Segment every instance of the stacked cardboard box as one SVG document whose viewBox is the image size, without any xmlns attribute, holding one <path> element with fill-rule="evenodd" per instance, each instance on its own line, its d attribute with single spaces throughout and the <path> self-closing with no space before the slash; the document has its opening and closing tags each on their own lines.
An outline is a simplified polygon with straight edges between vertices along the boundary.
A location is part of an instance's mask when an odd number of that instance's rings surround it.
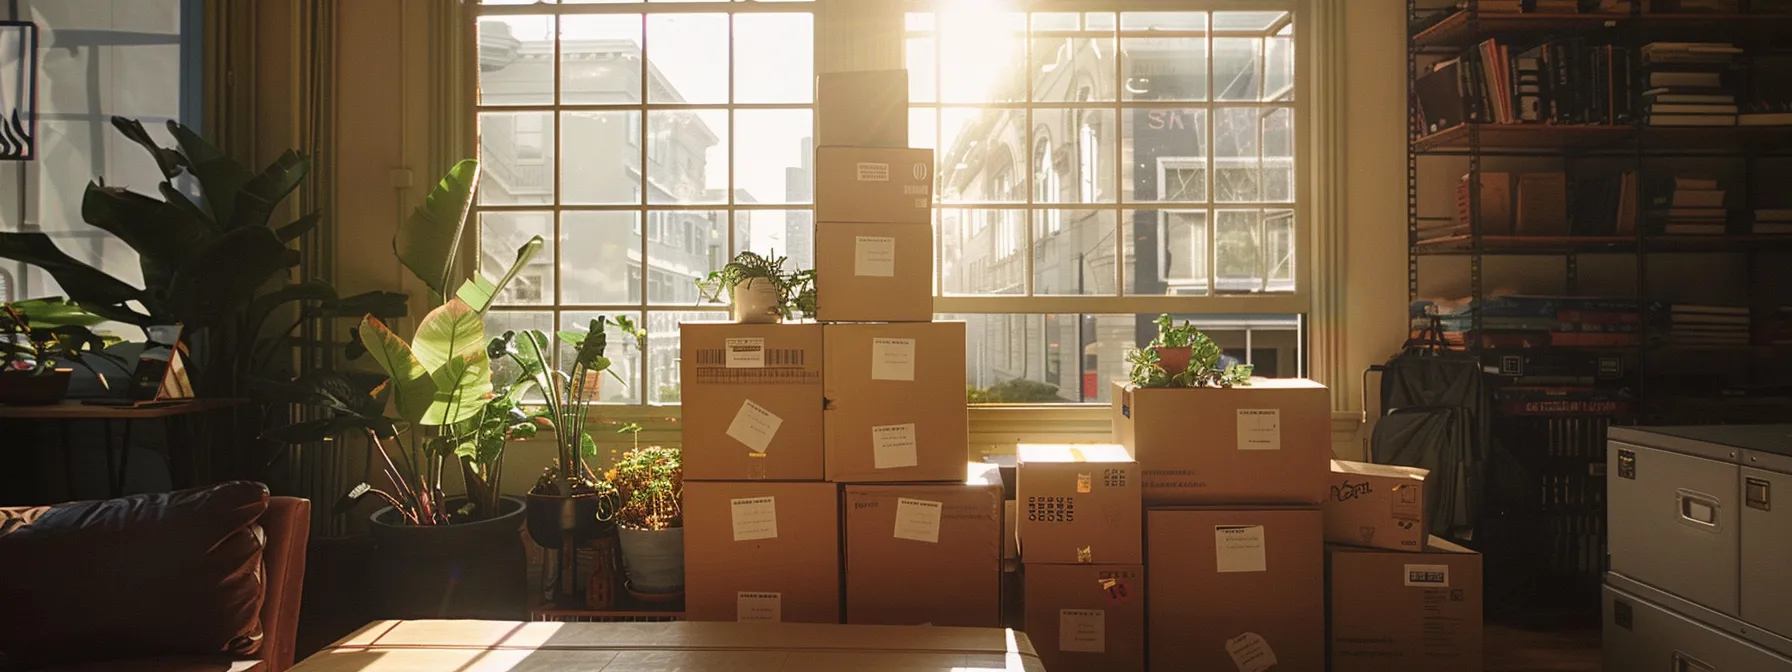
<svg viewBox="0 0 1792 672">
<path fill-rule="evenodd" d="M 1232 669 L 1324 670 L 1324 602 L 1323 517 L 1317 506 L 1324 500 L 1326 465 L 1330 455 L 1330 402 L 1326 388 L 1308 380 L 1255 379 L 1250 385 L 1231 388 L 1141 389 L 1118 383 L 1112 398 L 1115 434 L 1138 461 L 1146 504 L 1146 568 L 1152 584 L 1149 618 L 1151 670 Z"/>
<path fill-rule="evenodd" d="M 1426 671 L 1477 672 L 1482 668 L 1482 604 L 1481 557 L 1472 551 L 1428 535 L 1426 469 L 1333 460 L 1328 496 L 1322 506 L 1326 543 L 1329 669 L 1339 672 L 1393 669 Z"/>
<path fill-rule="evenodd" d="M 1121 445 L 1087 444 L 1083 445 L 1022 445 L 1018 447 L 1016 531 L 1024 582 L 1024 628 L 1050 671 L 1115 671 L 1144 670 L 1145 658 L 1145 569 L 1143 565 L 1141 487 L 1137 464 Z"/>
</svg>

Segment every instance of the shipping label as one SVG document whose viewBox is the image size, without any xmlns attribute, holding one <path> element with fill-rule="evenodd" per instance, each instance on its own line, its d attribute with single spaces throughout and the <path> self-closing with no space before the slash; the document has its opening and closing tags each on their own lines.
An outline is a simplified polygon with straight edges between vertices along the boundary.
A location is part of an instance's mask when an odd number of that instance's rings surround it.
<svg viewBox="0 0 1792 672">
<path fill-rule="evenodd" d="M 775 497 L 766 496 L 761 497 L 730 499 L 734 542 L 766 539 L 772 539 L 778 537 Z"/>
</svg>

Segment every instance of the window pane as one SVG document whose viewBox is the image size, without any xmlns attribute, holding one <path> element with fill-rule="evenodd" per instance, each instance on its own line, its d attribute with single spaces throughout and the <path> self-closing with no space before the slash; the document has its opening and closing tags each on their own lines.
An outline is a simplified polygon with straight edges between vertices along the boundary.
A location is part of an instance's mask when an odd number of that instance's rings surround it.
<svg viewBox="0 0 1792 672">
<path fill-rule="evenodd" d="M 1198 31 L 1205 30 L 1207 22 L 1207 14 L 1203 12 L 1126 12 L 1121 14 L 1120 23 L 1120 30 L 1165 30 Z"/>
<path fill-rule="evenodd" d="M 1214 239 L 1215 282 L 1219 293 L 1261 291 L 1265 272 L 1262 249 L 1262 214 L 1255 210 L 1221 210 L 1216 213 Z"/>
<path fill-rule="evenodd" d="M 909 147 L 937 149 L 938 133 L 938 110 L 933 108 L 911 108 L 909 115 Z M 939 196 L 936 191 L 935 198 Z"/>
<path fill-rule="evenodd" d="M 1032 14 L 1030 19 L 1032 31 L 1071 31 L 1079 29 L 1079 14 L 1072 12 L 1067 13 L 1059 12 L 1038 12 Z"/>
<path fill-rule="evenodd" d="M 1263 40 L 1246 38 L 1215 38 L 1213 42 L 1213 99 L 1221 101 L 1260 101 L 1262 76 L 1260 59 L 1263 45 Z"/>
<path fill-rule="evenodd" d="M 1039 210 L 1034 212 L 1034 280 L 1033 291 L 1035 295 L 1114 295 L 1115 215 L 1114 210 Z"/>
<path fill-rule="evenodd" d="M 640 131 L 638 110 L 562 112 L 561 155 L 565 157 L 561 166 L 561 201 L 567 204 L 640 204 L 639 166 L 640 162 Z"/>
<path fill-rule="evenodd" d="M 601 316 L 608 318 L 605 330 L 606 343 L 605 356 L 611 360 L 611 369 L 616 375 L 602 375 L 600 386 L 595 396 L 597 401 L 604 403 L 640 403 L 639 374 L 642 364 L 642 356 L 633 339 L 615 326 L 614 319 L 620 315 L 626 315 L 639 324 L 642 318 L 641 313 L 595 312 L 566 312 L 561 315 L 558 329 L 582 332 L 588 332 L 591 321 Z M 562 370 L 568 369 L 575 354 L 568 343 L 556 339 L 557 354 Z M 587 431 L 601 431 L 594 428 Z"/>
<path fill-rule="evenodd" d="M 1125 263 L 1124 277 L 1127 295 L 1208 295 L 1208 248 L 1207 213 L 1203 210 L 1139 210 L 1124 213 L 1122 220 L 1122 238 Z"/>
<path fill-rule="evenodd" d="M 561 292 L 560 302 L 564 304 L 608 304 L 637 303 L 642 300 L 642 287 L 640 275 L 641 231 L 638 227 L 639 215 L 633 212 L 568 212 L 562 214 L 561 243 L 562 247 Z"/>
<path fill-rule="evenodd" d="M 1265 111 L 1257 108 L 1220 108 L 1215 111 L 1215 160 L 1217 171 L 1214 177 L 1215 200 L 1225 202 L 1248 202 L 1261 200 L 1259 149 L 1260 123 Z"/>
<path fill-rule="evenodd" d="M 478 102 L 483 105 L 549 104 L 553 102 L 554 91 L 552 54 L 555 17 L 547 15 L 483 17 L 477 23 L 480 64 Z"/>
<path fill-rule="evenodd" d="M 1113 58 L 1115 54 L 1113 37 L 1057 37 L 1033 39 L 1032 46 L 1033 100 L 1063 102 L 1112 101 L 1115 95 Z"/>
<path fill-rule="evenodd" d="M 497 338 L 508 332 L 523 332 L 529 330 L 539 330 L 551 339 L 554 338 L 555 324 L 553 312 L 547 311 L 519 311 L 491 310 L 484 318 L 487 338 Z M 522 372 L 513 359 L 504 358 L 492 362 L 493 382 L 501 384 L 513 383 Z"/>
<path fill-rule="evenodd" d="M 940 269 L 943 293 L 960 295 L 983 294 L 1019 295 L 1025 292 L 1025 263 L 1026 235 L 1024 210 L 966 209 L 940 209 L 936 236 L 941 250 Z"/>
<path fill-rule="evenodd" d="M 724 265 L 728 217 L 726 211 L 677 211 L 651 210 L 646 213 L 649 260 L 648 276 L 645 280 L 646 299 L 650 304 L 695 305 L 699 299 L 696 281 Z"/>
<path fill-rule="evenodd" d="M 681 399 L 679 323 L 692 322 L 727 322 L 730 315 L 725 311 L 695 311 L 683 312 L 657 311 L 649 313 L 645 325 L 648 332 L 649 368 L 646 386 L 651 395 L 651 402 L 657 404 L 677 404 Z"/>
<path fill-rule="evenodd" d="M 749 103 L 809 103 L 813 96 L 813 17 L 807 13 L 774 14 L 740 14 L 734 16 L 734 102 Z"/>
<path fill-rule="evenodd" d="M 942 100 L 946 102 L 980 102 L 1025 100 L 1024 68 L 1020 65 L 1025 62 L 1024 15 L 1015 13 L 968 10 L 941 13 L 942 63 L 952 65 L 941 72 Z"/>
<path fill-rule="evenodd" d="M 1124 98 L 1128 100 L 1179 100 L 1198 101 L 1207 100 L 1207 41 L 1199 38 L 1138 38 L 1129 37 L 1121 39 L 1124 85 Z"/>
<path fill-rule="evenodd" d="M 552 204 L 554 199 L 553 180 L 553 116 L 544 112 L 497 113 L 489 112 L 479 114 L 480 159 L 482 174 L 478 190 L 480 204 Z"/>
<path fill-rule="evenodd" d="M 553 231 L 553 212 L 489 212 L 480 214 L 480 272 L 487 279 L 496 282 L 507 272 L 516 259 L 516 251 L 534 236 L 539 236 L 545 241 L 543 247 L 495 300 L 498 305 L 540 305 L 553 303 L 555 282 L 555 237 Z"/>
<path fill-rule="evenodd" d="M 1202 202 L 1207 199 L 1207 129 L 1208 109 L 1166 109 L 1124 109 L 1131 160 L 1124 164 L 1123 193 L 1128 201 L 1147 201 Z"/>
<path fill-rule="evenodd" d="M 1006 202 L 1025 202 L 1029 175 L 1025 113 L 1021 110 L 948 108 L 941 111 L 942 143 L 936 164 L 940 182 L 937 188 L 942 202 L 977 203 Z"/>
<path fill-rule="evenodd" d="M 1034 174 L 1034 200 L 1045 203 L 1089 203 L 1112 202 L 1116 199 L 1113 185 L 1117 158 L 1115 114 L 1112 110 L 1069 109 L 1065 110 L 1036 110 L 1032 118 L 1035 132 L 1033 157 L 1031 168 Z"/>
<path fill-rule="evenodd" d="M 648 112 L 648 203 L 660 204 L 725 203 L 727 199 L 728 116 L 725 110 L 671 110 Z"/>
<path fill-rule="evenodd" d="M 813 243 L 813 212 L 809 210 L 740 210 L 735 214 L 735 251 L 751 251 L 761 255 L 775 255 L 788 257 L 785 268 L 789 270 L 812 270 L 814 266 Z"/>
<path fill-rule="evenodd" d="M 651 79 L 647 98 L 650 103 L 727 103 L 729 94 L 729 14 L 653 14 L 647 18 L 647 55 Z"/>
<path fill-rule="evenodd" d="M 928 37 L 908 38 L 905 42 L 905 61 L 908 72 L 910 102 L 934 102 L 938 100 L 937 63 L 937 56 L 934 38 Z"/>
<path fill-rule="evenodd" d="M 813 130 L 812 111 L 803 110 L 744 110 L 735 112 L 735 128 L 734 175 L 736 203 L 811 203 L 812 179 L 811 159 L 813 147 L 812 134 Z"/>
<path fill-rule="evenodd" d="M 1287 16 L 1287 12 L 1214 12 L 1213 21 L 1215 30 L 1241 30 L 1260 31 L 1267 30 L 1276 23 Z"/>
<path fill-rule="evenodd" d="M 1264 183 L 1264 200 L 1275 202 L 1292 202 L 1294 198 L 1294 157 L 1293 112 L 1288 107 L 1269 110 L 1262 118 L 1264 155 L 1263 175 Z"/>
<path fill-rule="evenodd" d="M 638 15 L 615 15 L 611 16 L 566 16 L 561 18 L 561 102 L 583 104 L 634 103 L 641 100 L 641 65 L 642 17 Z"/>
<path fill-rule="evenodd" d="M 1265 100 L 1289 101 L 1293 99 L 1294 43 L 1292 37 L 1276 37 L 1267 39 L 1265 74 Z"/>
<path fill-rule="evenodd" d="M 1266 281 L 1267 292 L 1293 292 L 1296 288 L 1295 272 L 1296 262 L 1296 229 L 1294 223 L 1294 212 L 1290 210 L 1266 210 L 1265 217 L 1266 250 L 1268 270 Z"/>
</svg>

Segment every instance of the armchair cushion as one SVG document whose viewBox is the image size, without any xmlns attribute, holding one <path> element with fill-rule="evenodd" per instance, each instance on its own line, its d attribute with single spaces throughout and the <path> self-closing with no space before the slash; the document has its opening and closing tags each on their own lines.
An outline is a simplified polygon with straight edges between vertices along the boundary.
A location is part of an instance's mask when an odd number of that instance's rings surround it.
<svg viewBox="0 0 1792 672">
<path fill-rule="evenodd" d="M 32 669 L 64 663 L 150 655 L 218 654 L 245 658 L 256 653 L 264 637 L 260 614 L 265 596 L 263 557 L 266 540 L 258 521 L 270 505 L 267 487 L 253 482 L 233 482 L 178 492 L 136 495 L 112 500 L 75 502 L 34 509 L 0 510 L 0 605 L 0 669 Z"/>
</svg>

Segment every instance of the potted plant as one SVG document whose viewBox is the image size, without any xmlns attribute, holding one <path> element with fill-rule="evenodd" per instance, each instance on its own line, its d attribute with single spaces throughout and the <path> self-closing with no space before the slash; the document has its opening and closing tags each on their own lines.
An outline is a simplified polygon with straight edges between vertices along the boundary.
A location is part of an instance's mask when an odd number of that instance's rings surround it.
<svg viewBox="0 0 1792 672">
<path fill-rule="evenodd" d="M 84 356 L 91 355 L 123 364 L 121 360 L 103 351 L 106 341 L 87 328 L 105 321 L 58 297 L 6 303 L 0 311 L 0 405 L 44 405 L 58 403 L 67 393 L 74 369 L 58 366 L 64 362 L 92 370 L 84 361 Z M 95 376 L 103 385 L 106 378 L 95 372 Z"/>
<path fill-rule="evenodd" d="M 756 324 L 783 322 L 798 313 L 809 315 L 814 313 L 816 297 L 813 270 L 784 270 L 787 257 L 763 256 L 744 250 L 720 270 L 712 272 L 697 283 L 703 300 L 722 303 L 725 292 L 731 305 L 732 319 L 740 323 Z"/>
<path fill-rule="evenodd" d="M 1249 384 L 1253 366 L 1244 364 L 1226 364 L 1219 346 L 1191 323 L 1175 324 L 1168 314 L 1161 314 L 1154 320 L 1159 332 L 1148 346 L 1128 353 L 1129 379 L 1134 386 L 1147 388 L 1180 387 L 1229 387 Z"/>
<path fill-rule="evenodd" d="M 656 446 L 640 447 L 637 439 L 635 447 L 624 454 L 607 476 L 615 485 L 621 501 L 616 517 L 621 549 L 628 578 L 628 590 L 642 600 L 655 601 L 681 593 L 683 588 L 682 474 L 680 449 Z M 638 437 L 639 425 L 623 428 Z"/>
</svg>

